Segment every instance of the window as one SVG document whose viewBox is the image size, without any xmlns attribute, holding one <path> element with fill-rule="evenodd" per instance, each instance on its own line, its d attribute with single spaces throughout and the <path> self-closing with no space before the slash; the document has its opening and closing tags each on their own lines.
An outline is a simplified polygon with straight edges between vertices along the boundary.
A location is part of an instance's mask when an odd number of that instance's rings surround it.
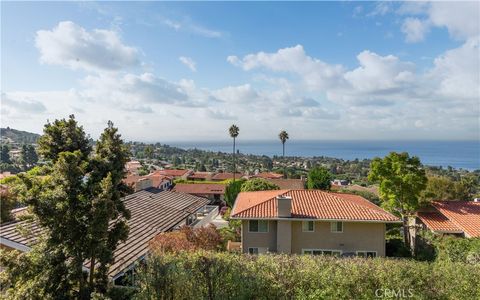
<svg viewBox="0 0 480 300">
<path fill-rule="evenodd" d="M 343 231 L 343 222 L 331 222 L 331 232 L 336 233 L 342 233 Z"/>
<path fill-rule="evenodd" d="M 331 250 L 313 249 L 302 249 L 303 254 L 316 255 L 326 255 L 341 256 L 342 252 L 341 250 Z"/>
<path fill-rule="evenodd" d="M 257 232 L 264 233 L 268 232 L 268 221 L 264 220 L 250 220 L 249 223 L 249 232 Z"/>
<path fill-rule="evenodd" d="M 314 221 L 303 221 L 302 224 L 302 231 L 305 232 L 314 232 Z"/>
<path fill-rule="evenodd" d="M 357 255 L 358 257 L 362 257 L 373 258 L 377 256 L 377 252 L 375 251 L 357 251 Z"/>
<path fill-rule="evenodd" d="M 259 253 L 259 249 L 256 247 L 249 247 L 248 249 L 248 253 L 251 254 L 257 254 Z"/>
</svg>

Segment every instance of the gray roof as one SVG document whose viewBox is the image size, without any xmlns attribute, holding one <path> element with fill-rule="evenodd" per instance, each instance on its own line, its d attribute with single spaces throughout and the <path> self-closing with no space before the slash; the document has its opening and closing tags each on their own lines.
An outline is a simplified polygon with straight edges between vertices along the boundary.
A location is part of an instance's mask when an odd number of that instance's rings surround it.
<svg viewBox="0 0 480 300">
<path fill-rule="evenodd" d="M 130 229 L 129 235 L 126 241 L 119 244 L 114 254 L 115 259 L 114 263 L 109 270 L 109 276 L 115 277 L 142 257 L 147 253 L 150 240 L 159 233 L 169 231 L 182 222 L 190 215 L 209 203 L 209 200 L 199 197 L 182 193 L 166 191 L 160 191 L 157 189 L 150 188 L 131 194 L 123 199 L 126 207 L 131 213 L 131 219 L 127 221 Z M 32 246 L 43 230 L 34 221 L 15 221 L 0 225 L 0 243 L 4 244 L 4 238 L 9 241 L 27 246 Z M 20 231 L 26 230 L 29 234 L 25 236 Z"/>
</svg>

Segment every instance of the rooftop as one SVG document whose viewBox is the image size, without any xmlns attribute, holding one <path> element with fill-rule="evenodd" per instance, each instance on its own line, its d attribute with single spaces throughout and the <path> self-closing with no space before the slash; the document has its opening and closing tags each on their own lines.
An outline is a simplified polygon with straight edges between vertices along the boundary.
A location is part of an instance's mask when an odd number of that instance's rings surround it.
<svg viewBox="0 0 480 300">
<path fill-rule="evenodd" d="M 212 194 L 219 194 L 223 195 L 225 192 L 225 188 L 226 188 L 224 184 L 214 184 L 216 183 L 211 184 L 197 183 L 199 184 L 194 183 L 190 184 L 177 183 L 173 189 L 173 191 L 191 194 L 205 195 Z"/>
<path fill-rule="evenodd" d="M 319 190 L 276 190 L 272 191 L 248 192 L 241 192 L 237 198 L 231 216 L 235 218 L 245 219 L 278 218 L 276 197 L 281 196 L 290 196 L 292 199 L 292 205 L 291 218 L 306 219 L 333 220 L 368 221 L 375 222 L 399 222 L 398 218 L 382 209 L 361 196 L 355 195 L 336 193 L 331 193 Z"/>
<path fill-rule="evenodd" d="M 468 201 L 436 201 L 431 204 L 437 211 L 445 217 L 452 223 L 464 232 L 467 237 L 480 237 L 480 202 Z"/>
</svg>

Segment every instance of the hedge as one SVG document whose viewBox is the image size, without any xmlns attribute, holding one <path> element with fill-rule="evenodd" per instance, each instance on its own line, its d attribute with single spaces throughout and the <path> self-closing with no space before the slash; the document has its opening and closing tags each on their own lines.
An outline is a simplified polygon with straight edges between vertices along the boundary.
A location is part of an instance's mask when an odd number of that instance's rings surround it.
<svg viewBox="0 0 480 300">
<path fill-rule="evenodd" d="M 416 299 L 480 299 L 480 286 L 478 282 L 480 275 L 480 265 L 455 262 L 432 263 L 415 261 L 410 259 L 371 258 L 340 258 L 319 256 L 270 254 L 256 256 L 226 253 L 200 252 L 186 252 L 177 254 L 167 254 L 160 256 L 151 256 L 136 278 L 138 289 L 135 299 L 381 299 L 403 298 Z"/>
</svg>

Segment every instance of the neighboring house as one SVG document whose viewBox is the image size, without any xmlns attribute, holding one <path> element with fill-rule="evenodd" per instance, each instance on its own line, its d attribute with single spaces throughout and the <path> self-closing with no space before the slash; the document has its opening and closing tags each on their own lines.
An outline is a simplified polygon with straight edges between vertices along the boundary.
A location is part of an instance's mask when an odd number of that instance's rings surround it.
<svg viewBox="0 0 480 300">
<path fill-rule="evenodd" d="M 332 181 L 332 185 L 339 186 L 348 186 L 349 183 L 348 180 L 344 180 L 336 179 Z"/>
<path fill-rule="evenodd" d="M 277 185 L 280 189 L 285 190 L 298 190 L 305 189 L 305 180 L 303 179 L 266 179 L 271 183 Z"/>
<path fill-rule="evenodd" d="M 190 174 L 187 177 L 188 180 L 197 181 L 207 181 L 211 180 L 214 174 L 215 173 L 209 172 L 194 172 Z"/>
<path fill-rule="evenodd" d="M 180 178 L 185 179 L 187 179 L 188 176 L 194 172 L 192 170 L 174 169 L 165 169 L 163 170 L 158 170 L 152 173 L 152 174 L 157 175 L 161 175 L 170 177 L 174 179 Z"/>
<path fill-rule="evenodd" d="M 227 187 L 223 184 L 217 184 L 215 183 L 211 184 L 201 183 L 197 183 L 187 184 L 177 183 L 173 189 L 173 191 L 185 193 L 209 199 L 211 203 L 219 203 L 224 200 L 225 188 Z"/>
<path fill-rule="evenodd" d="M 131 219 L 127 221 L 130 231 L 126 242 L 120 243 L 114 253 L 115 261 L 110 267 L 108 275 L 114 284 L 121 284 L 125 277 L 132 273 L 131 271 L 135 264 L 146 256 L 149 250 L 149 242 L 158 234 L 176 229 L 183 225 L 188 225 L 194 227 L 204 226 L 211 222 L 218 214 L 218 206 L 208 206 L 208 200 L 203 198 L 181 193 L 166 191 L 160 191 L 156 189 L 146 189 L 125 197 L 123 200 L 127 209 L 131 211 Z M 33 221 L 14 221 L 0 225 L 0 247 L 22 251 L 29 251 L 43 230 Z M 31 234 L 25 236 L 20 233 L 20 228 Z"/>
<path fill-rule="evenodd" d="M 123 181 L 128 185 L 133 188 L 134 192 L 153 187 L 162 190 L 169 190 L 173 185 L 173 178 L 163 175 L 161 175 L 154 173 L 147 175 L 143 176 L 135 175 L 128 175 Z"/>
<path fill-rule="evenodd" d="M 375 256 L 385 256 L 385 233 L 386 223 L 400 223 L 399 219 L 362 197 L 355 195 L 331 193 L 318 190 L 273 190 L 275 191 L 243 192 L 238 195 L 231 214 L 232 219 L 242 220 L 242 252 L 252 254 L 270 252 L 305 254 L 325 254 L 349 256 L 353 255 L 374 257 Z"/>
<path fill-rule="evenodd" d="M 138 175 L 138 168 L 139 170 L 142 166 L 140 162 L 138 161 L 130 161 L 126 163 L 125 167 L 128 173 L 134 175 Z"/>
<path fill-rule="evenodd" d="M 233 179 L 233 173 L 229 173 L 227 172 L 225 173 L 218 173 L 212 176 L 212 181 L 222 181 L 230 179 Z M 238 179 L 242 178 L 245 175 L 241 173 L 235 173 L 235 178 Z"/>
<path fill-rule="evenodd" d="M 279 179 L 283 178 L 283 174 L 274 173 L 270 172 L 262 172 L 250 176 L 251 178 L 255 178 L 272 179 Z"/>
<path fill-rule="evenodd" d="M 438 201 L 432 202 L 430 206 L 417 212 L 416 223 L 420 229 L 429 230 L 438 234 L 450 234 L 469 238 L 480 237 L 480 201 L 476 200 L 477 201 Z"/>
</svg>

